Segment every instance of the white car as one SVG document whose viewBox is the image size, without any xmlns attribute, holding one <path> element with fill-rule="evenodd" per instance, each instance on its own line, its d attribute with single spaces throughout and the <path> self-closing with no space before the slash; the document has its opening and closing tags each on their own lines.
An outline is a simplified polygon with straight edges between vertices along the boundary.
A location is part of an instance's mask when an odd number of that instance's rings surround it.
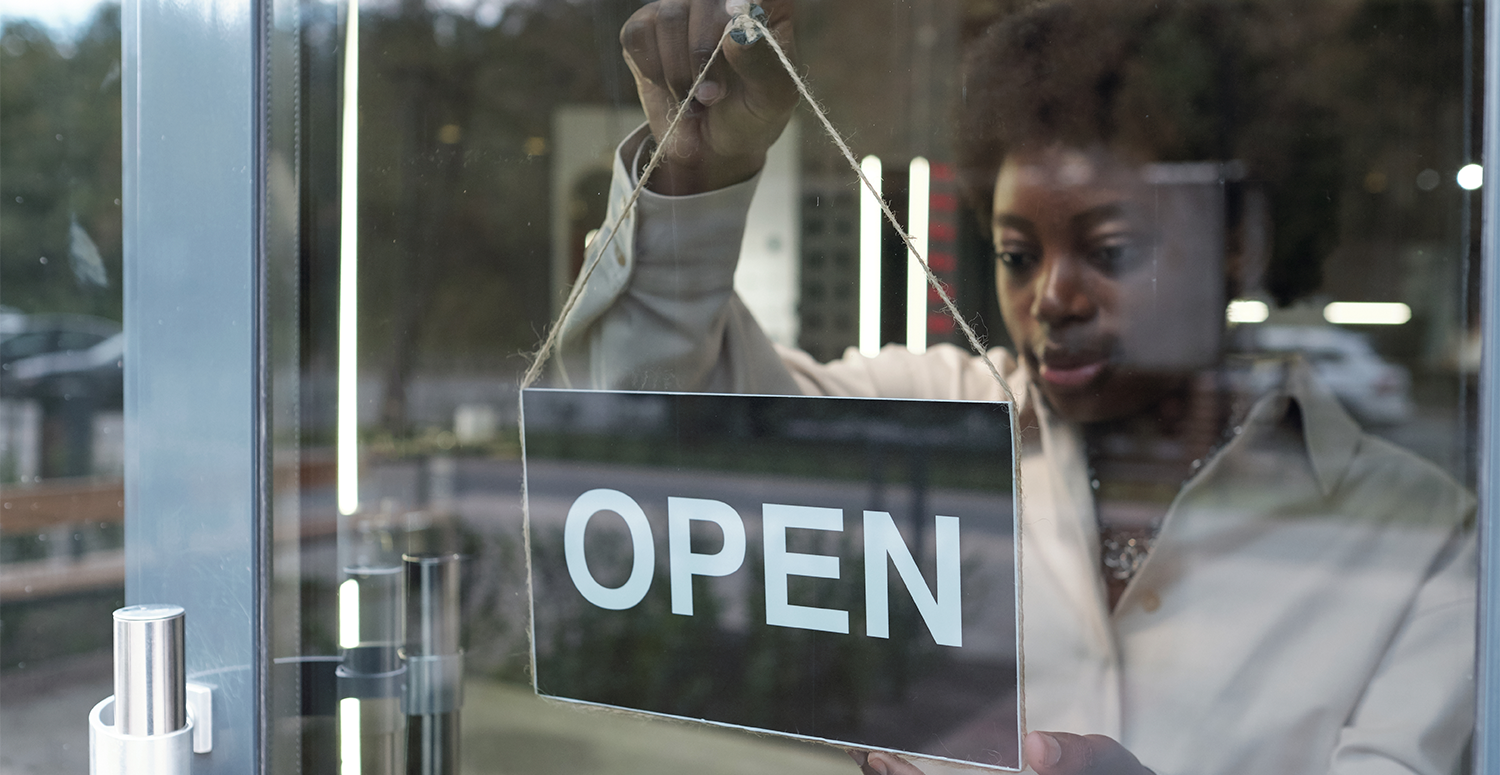
<svg viewBox="0 0 1500 775">
<path fill-rule="evenodd" d="M 1300 354 L 1313 368 L 1320 382 L 1332 391 L 1358 420 L 1367 425 L 1390 425 L 1409 421 L 1414 413 L 1410 373 L 1405 367 L 1387 362 L 1374 349 L 1365 335 L 1339 327 L 1310 325 L 1262 325 L 1241 327 L 1235 334 L 1236 349 L 1245 354 Z"/>
<path fill-rule="evenodd" d="M 0 307 L 0 365 L 7 365 L 18 360 L 43 354 L 86 350 L 120 333 L 122 327 L 116 322 L 90 315 L 63 313 L 26 314 L 9 307 Z"/>
</svg>

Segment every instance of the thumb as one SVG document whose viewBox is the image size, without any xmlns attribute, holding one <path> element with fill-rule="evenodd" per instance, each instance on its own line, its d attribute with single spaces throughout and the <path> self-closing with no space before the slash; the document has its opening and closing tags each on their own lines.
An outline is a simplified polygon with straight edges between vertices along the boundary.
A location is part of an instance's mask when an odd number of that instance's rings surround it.
<svg viewBox="0 0 1500 775">
<path fill-rule="evenodd" d="M 850 750 L 850 754 L 860 766 L 861 774 L 866 775 L 924 775 L 919 769 L 902 759 L 889 753 L 877 752 L 867 752 Z"/>
<path fill-rule="evenodd" d="M 1025 763 L 1040 775 L 1152 775 L 1150 770 L 1140 764 L 1136 757 L 1115 740 L 1101 735 L 1079 735 L 1049 732 L 1031 732 L 1026 737 L 1023 744 Z"/>
</svg>

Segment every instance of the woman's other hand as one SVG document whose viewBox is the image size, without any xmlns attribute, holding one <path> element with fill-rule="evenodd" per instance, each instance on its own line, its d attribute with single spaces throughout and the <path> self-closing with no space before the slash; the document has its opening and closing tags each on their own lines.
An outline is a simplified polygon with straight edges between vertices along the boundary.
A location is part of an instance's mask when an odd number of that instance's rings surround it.
<svg viewBox="0 0 1500 775">
<path fill-rule="evenodd" d="M 1031 732 L 1024 738 L 1023 749 L 1026 765 L 1038 775 L 1155 775 L 1119 743 L 1106 736 L 1047 732 Z M 865 775 L 922 775 L 921 771 L 910 763 L 888 753 L 850 750 L 850 754 Z"/>
<path fill-rule="evenodd" d="M 918 768 L 894 755 L 882 752 L 869 752 L 854 750 L 850 750 L 849 754 L 860 767 L 861 771 L 864 775 L 924 775 Z"/>
<path fill-rule="evenodd" d="M 1022 743 L 1025 763 L 1039 775 L 1155 775 L 1140 763 L 1136 757 L 1115 740 L 1101 735 L 1079 735 L 1049 732 L 1030 732 Z"/>
</svg>

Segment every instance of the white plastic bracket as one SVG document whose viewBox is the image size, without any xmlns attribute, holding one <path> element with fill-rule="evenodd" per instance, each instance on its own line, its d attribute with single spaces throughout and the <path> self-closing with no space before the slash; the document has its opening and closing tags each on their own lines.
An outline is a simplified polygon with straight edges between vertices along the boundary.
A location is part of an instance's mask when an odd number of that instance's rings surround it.
<svg viewBox="0 0 1500 775">
<path fill-rule="evenodd" d="M 205 754 L 212 751 L 213 737 L 212 688 L 206 685 L 188 681 L 186 685 L 186 697 L 187 711 L 193 722 L 192 747 L 194 754 Z"/>
</svg>

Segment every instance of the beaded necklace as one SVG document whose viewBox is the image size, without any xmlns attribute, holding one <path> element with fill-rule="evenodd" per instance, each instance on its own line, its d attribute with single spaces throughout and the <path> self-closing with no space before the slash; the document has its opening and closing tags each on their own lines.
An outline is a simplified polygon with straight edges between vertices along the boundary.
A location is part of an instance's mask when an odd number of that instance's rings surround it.
<svg viewBox="0 0 1500 775">
<path fill-rule="evenodd" d="M 1165 430 L 1135 425 L 1101 429 L 1086 443 L 1089 484 L 1094 498 L 1100 550 L 1100 569 L 1108 588 L 1111 608 L 1145 563 L 1174 497 L 1244 427 L 1231 421 L 1244 415 L 1245 403 L 1238 393 L 1223 389 L 1217 372 L 1203 375 L 1185 390 L 1187 406 L 1180 419 Z"/>
</svg>

